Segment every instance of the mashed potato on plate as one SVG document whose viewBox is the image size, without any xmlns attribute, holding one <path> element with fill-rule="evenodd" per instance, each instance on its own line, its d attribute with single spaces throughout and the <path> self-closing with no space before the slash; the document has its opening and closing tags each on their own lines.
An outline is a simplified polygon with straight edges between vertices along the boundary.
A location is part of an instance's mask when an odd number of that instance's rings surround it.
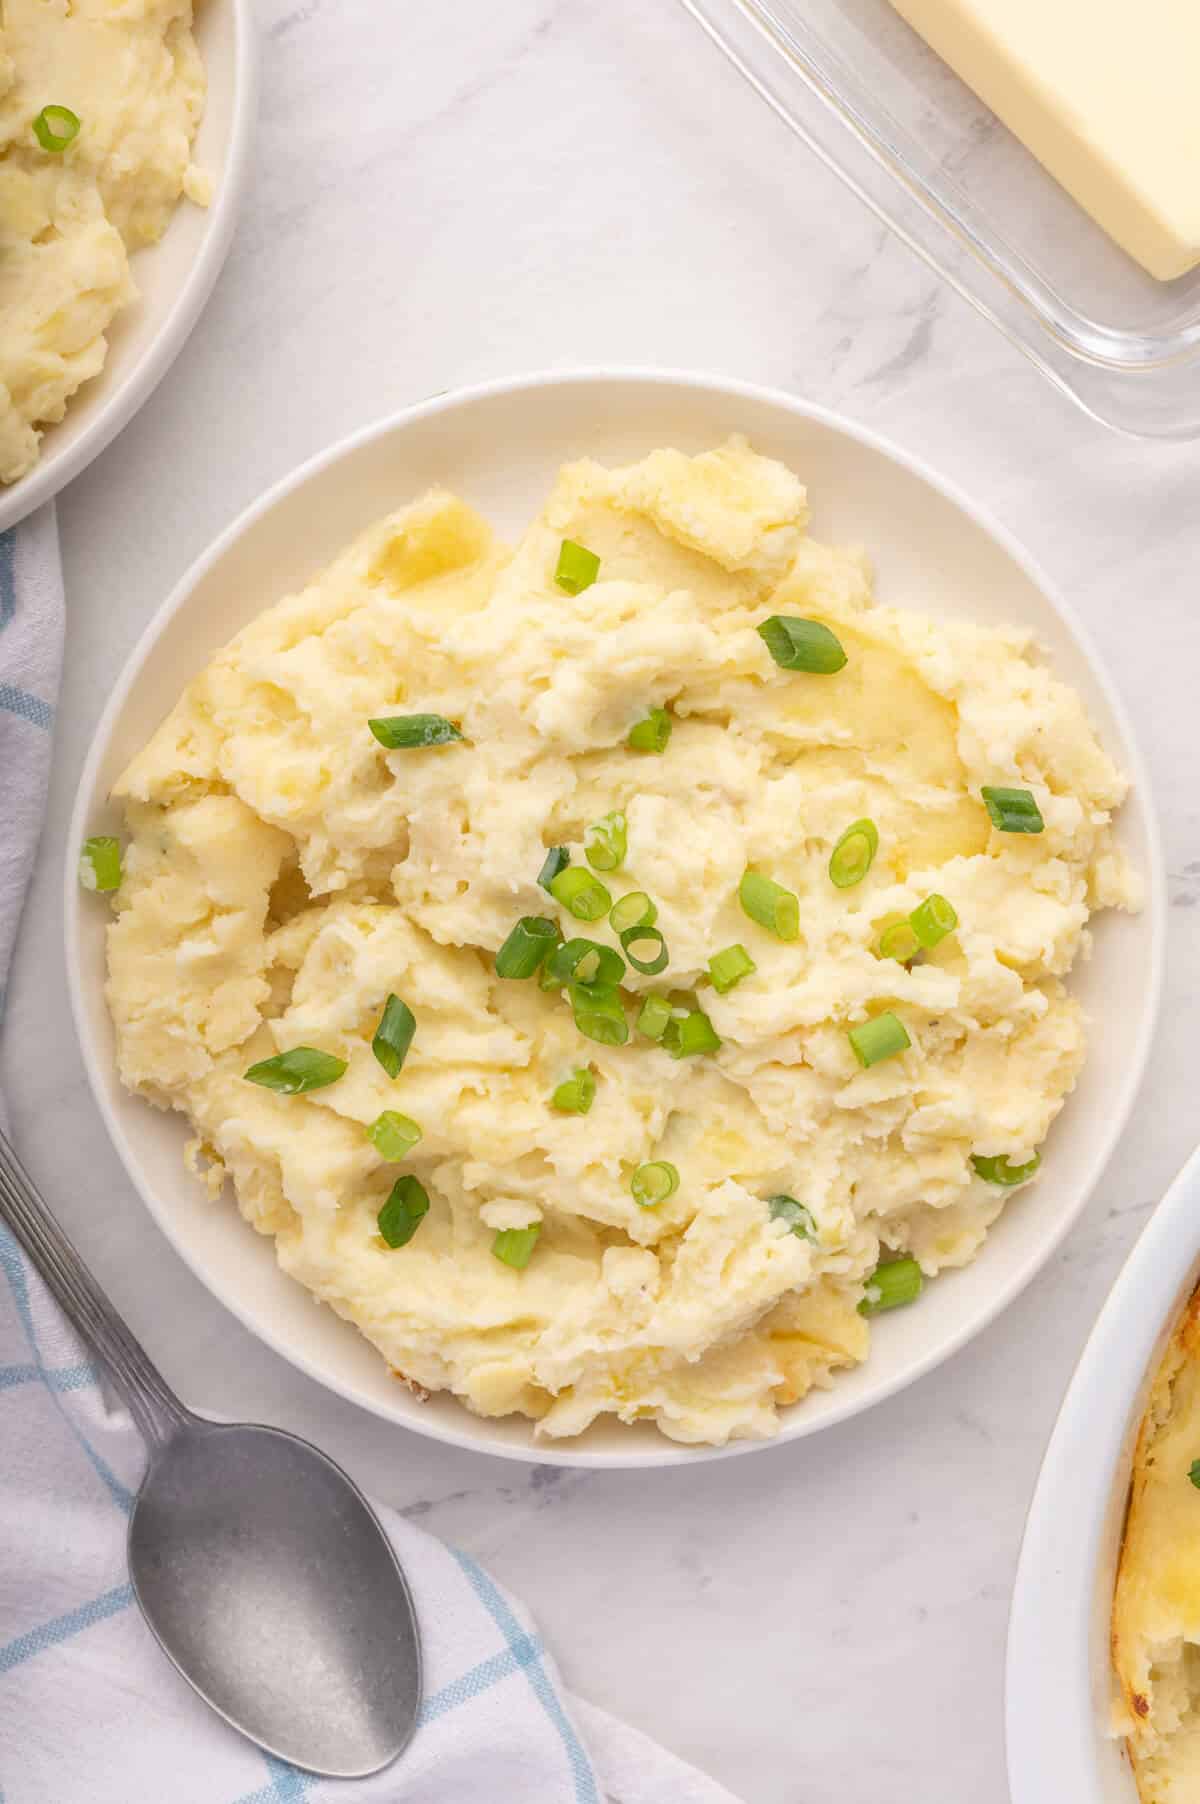
<svg viewBox="0 0 1200 1804">
<path fill-rule="evenodd" d="M 282 1268 L 364 1332 L 399 1376 L 489 1416 L 522 1411 L 548 1436 L 576 1435 L 604 1411 L 693 1443 L 773 1434 L 781 1411 L 867 1355 L 878 1265 L 903 1254 L 929 1278 L 970 1260 L 1050 1130 L 1084 1058 L 1084 1023 L 1065 983 L 1093 909 L 1138 901 L 1110 824 L 1127 786 L 1096 741 L 1078 697 L 1039 663 L 1026 635 L 874 606 L 864 558 L 808 538 L 805 490 L 793 472 L 736 440 L 695 458 L 664 449 L 625 469 L 571 464 L 513 553 L 462 500 L 434 491 L 373 526 L 298 593 L 280 599 L 211 661 L 116 786 L 129 834 L 109 942 L 109 996 L 124 1083 L 195 1124 L 189 1155 L 215 1197 L 228 1177 L 247 1221 L 273 1239 Z M 657 938 L 623 944 L 595 897 L 648 897 L 668 962 L 655 972 Z M 301 1048 L 331 1082 L 288 1095 L 244 1075 Z M 757 628 L 772 616 L 822 647 L 823 671 L 780 665 Z M 498 974 L 537 958 L 553 933 L 589 941 L 574 989 L 545 960 L 528 976 Z M 1043 830 L 999 831 L 980 794 L 985 785 L 1021 791 Z M 837 842 L 865 820 L 877 839 L 869 869 L 829 874 Z M 944 904 L 937 943 L 912 945 L 908 919 L 932 896 Z M 715 985 L 709 961 L 734 946 L 737 981 Z M 390 998 L 390 1051 L 372 1047 Z M 376 1123 L 403 1116 L 399 1142 Z"/>
<path fill-rule="evenodd" d="M 35 465 L 44 426 L 60 421 L 75 390 L 102 369 L 107 352 L 106 332 L 115 315 L 136 298 L 128 253 L 159 240 L 182 193 L 201 203 L 207 199 L 207 178 L 191 163 L 191 148 L 204 105 L 204 72 L 192 32 L 192 0 L 5 0 L 0 9 L 0 482 L 11 483 Z M 71 131 L 72 116 L 79 126 L 61 149 L 52 146 Z"/>
</svg>

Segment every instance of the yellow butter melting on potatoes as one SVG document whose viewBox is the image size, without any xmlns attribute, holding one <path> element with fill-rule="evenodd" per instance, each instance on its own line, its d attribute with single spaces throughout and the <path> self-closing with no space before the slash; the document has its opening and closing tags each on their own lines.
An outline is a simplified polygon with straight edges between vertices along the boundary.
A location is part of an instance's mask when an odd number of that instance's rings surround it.
<svg viewBox="0 0 1200 1804">
<path fill-rule="evenodd" d="M 109 324 L 137 296 L 128 254 L 159 240 L 181 195 L 206 205 L 209 180 L 191 161 L 191 150 L 204 105 L 206 78 L 193 34 L 189 0 L 7 0 L 0 10 L 0 483 L 10 483 L 34 467 L 45 427 L 62 420 L 72 395 L 105 364 Z"/>
<path fill-rule="evenodd" d="M 1084 1059 L 1084 1022 L 1064 984 L 1094 908 L 1137 903 L 1110 824 L 1127 786 L 1097 743 L 1077 696 L 1039 663 L 1025 635 L 873 605 L 865 558 L 810 539 L 803 484 L 738 439 L 695 458 L 665 448 L 626 468 L 571 464 L 514 551 L 458 498 L 433 491 L 370 528 L 302 590 L 274 603 L 213 660 L 116 785 L 128 832 L 109 940 L 109 992 L 124 1083 L 195 1124 L 190 1158 L 275 1245 L 282 1268 L 361 1329 L 398 1374 L 487 1414 L 526 1413 L 545 1435 L 573 1435 L 606 1411 L 694 1443 L 773 1434 L 782 1409 L 867 1355 L 871 1313 L 914 1300 L 923 1280 L 970 1260 L 1035 1159 Z"/>
<path fill-rule="evenodd" d="M 1142 1804 L 1188 1804 L 1200 1795 L 1200 1290 L 1193 1294 L 1156 1373 L 1136 1446 L 1131 1493 L 1113 1610 L 1113 1655 L 1122 1698 L 1119 1726 L 1126 1735 Z"/>
</svg>

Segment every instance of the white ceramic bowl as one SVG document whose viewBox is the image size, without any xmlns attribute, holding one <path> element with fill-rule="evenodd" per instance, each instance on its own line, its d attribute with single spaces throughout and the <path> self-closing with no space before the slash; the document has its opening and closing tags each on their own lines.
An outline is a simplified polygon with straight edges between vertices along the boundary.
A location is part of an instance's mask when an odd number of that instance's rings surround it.
<svg viewBox="0 0 1200 1804">
<path fill-rule="evenodd" d="M 214 178 L 213 200 L 207 209 L 181 200 L 159 244 L 136 252 L 131 268 L 140 296 L 116 317 L 109 332 L 109 352 L 102 372 L 77 390 L 61 423 L 46 428 L 39 461 L 25 477 L 0 490 L 0 531 L 10 527 L 59 491 L 102 451 L 147 400 L 182 347 L 200 315 L 228 251 L 249 169 L 257 89 L 256 29 L 250 0 L 197 0 L 195 31 L 207 71 L 207 100 L 193 156 Z"/>
<path fill-rule="evenodd" d="M 1123 1268 L 1085 1347 L 1049 1442 L 1026 1527 L 1011 1610 L 1006 1667 L 1007 1754 L 1013 1804 L 1137 1804 L 1137 1788 L 1121 1742 L 1113 1738 L 1111 1709 L 1114 1692 L 1109 1646 L 1111 1607 L 1136 1438 L 1151 1382 L 1181 1309 L 1200 1276 L 1200 1159 L 1193 1156 L 1154 1213 Z"/>
<path fill-rule="evenodd" d="M 859 428 L 791 398 L 727 381 L 669 373 L 599 371 L 524 378 L 435 399 L 347 440 L 286 479 L 229 529 L 183 579 L 139 644 L 102 718 L 81 782 L 66 861 L 67 956 L 77 1024 L 93 1089 L 115 1144 L 155 1219 L 202 1281 L 253 1331 L 310 1375 L 388 1419 L 462 1445 L 562 1464 L 651 1465 L 705 1457 L 664 1440 L 648 1425 L 599 1424 L 578 1441 L 535 1444 L 528 1423 L 478 1420 L 447 1396 L 418 1405 L 358 1334 L 280 1273 L 270 1248 L 228 1207 L 206 1208 L 180 1160 L 185 1125 L 123 1092 L 114 1069 L 112 1032 L 102 993 L 104 909 L 76 890 L 73 849 L 87 833 L 117 828 L 105 802 L 110 785 L 190 677 L 250 618 L 308 577 L 365 524 L 436 481 L 461 492 L 502 528 L 515 533 L 533 516 L 561 462 L 586 452 L 607 461 L 628 461 L 663 443 L 697 451 L 736 431 L 794 466 L 809 484 L 817 536 L 867 544 L 876 560 L 880 597 L 940 614 L 1028 624 L 1035 629 L 1059 673 L 1083 692 L 1103 740 L 1136 781 L 1120 831 L 1150 890 L 1144 914 L 1100 920 L 1093 959 L 1079 970 L 1075 986 L 1096 1023 L 1092 1056 L 1048 1146 L 1043 1179 L 1008 1210 L 974 1265 L 933 1285 L 920 1306 L 879 1321 L 870 1361 L 787 1414 L 780 1438 L 801 1437 L 878 1402 L 943 1360 L 993 1317 L 1042 1266 L 1081 1210 L 1127 1118 L 1146 1054 L 1157 1006 L 1164 918 L 1161 862 L 1145 773 L 1121 705 L 1074 619 L 1012 539 L 926 468 Z"/>
</svg>

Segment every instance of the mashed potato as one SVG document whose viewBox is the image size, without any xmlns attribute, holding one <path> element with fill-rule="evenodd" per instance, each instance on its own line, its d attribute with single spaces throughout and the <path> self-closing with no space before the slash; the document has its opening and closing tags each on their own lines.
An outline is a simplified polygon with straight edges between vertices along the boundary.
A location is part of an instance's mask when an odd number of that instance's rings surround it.
<svg viewBox="0 0 1200 1804">
<path fill-rule="evenodd" d="M 191 164 L 191 148 L 204 104 L 205 76 L 191 30 L 192 0 L 6 0 L 0 11 L 0 482 L 13 482 L 36 463 L 43 426 L 61 420 L 76 389 L 101 370 L 107 353 L 106 331 L 117 312 L 136 298 L 127 253 L 159 239 L 182 192 L 203 203 L 207 196 L 206 178 Z M 60 151 L 46 150 L 35 135 L 34 122 L 46 107 L 68 109 L 81 121 L 76 136 Z"/>
<path fill-rule="evenodd" d="M 1116 1590 L 1112 1628 L 1113 1654 L 1124 1706 L 1119 1727 L 1126 1733 L 1142 1804 L 1191 1804 L 1200 1794 L 1200 1474 L 1190 1476 L 1200 1458 L 1200 1293 L 1191 1298 L 1154 1379 L 1136 1447 L 1129 1508 Z"/>
<path fill-rule="evenodd" d="M 526 1413 L 550 1436 L 577 1434 L 601 1412 L 650 1420 L 682 1442 L 772 1435 L 781 1409 L 867 1355 L 870 1326 L 858 1307 L 882 1251 L 912 1253 L 928 1276 L 971 1260 L 1011 1191 L 978 1175 L 971 1156 L 1030 1161 L 1070 1091 L 1085 1051 L 1081 1012 L 1063 986 L 1094 908 L 1137 901 L 1109 824 L 1126 786 L 1097 743 L 1078 698 L 1031 656 L 1027 636 L 874 607 L 863 558 L 807 538 L 805 491 L 792 472 L 737 441 L 693 459 L 665 449 L 626 469 L 570 465 L 513 555 L 462 501 L 436 491 L 371 528 L 305 588 L 272 606 L 211 662 L 116 786 L 131 836 L 109 942 L 110 998 L 124 1083 L 195 1123 L 192 1157 L 216 1194 L 228 1174 L 246 1219 L 274 1240 L 282 1268 L 361 1329 L 400 1375 L 487 1414 Z M 628 852 L 605 886 L 652 896 L 670 964 L 660 975 L 624 974 L 625 1045 L 581 1035 L 566 995 L 496 974 L 495 955 L 521 916 L 617 947 L 609 922 L 575 920 L 537 882 L 549 847 L 564 846 L 580 872 L 588 827 L 623 811 Z M 845 668 L 824 676 L 778 667 L 755 627 L 769 614 L 820 620 L 844 646 Z M 877 955 L 880 931 L 934 892 L 950 900 L 959 928 L 909 967 Z M 631 1026 L 648 992 L 709 1017 L 720 1047 L 679 1059 Z M 248 1066 L 303 1045 L 337 1056 L 346 1074 L 309 1094 L 280 1095 L 243 1079 Z M 778 939 L 741 909 L 738 884 L 751 867 L 799 898 L 799 936 Z M 404 712 L 445 716 L 463 739 L 428 748 L 383 750 L 366 722 Z M 399 1174 L 418 1178 L 432 1200 L 407 1245 L 387 1246 L 376 1218 Z M 1029 788 L 1046 822 L 1040 835 L 995 832 L 979 791 L 991 783 Z M 831 847 L 862 816 L 877 824 L 879 849 L 866 879 L 845 889 L 829 880 Z M 393 992 L 416 1016 L 415 1039 L 395 1080 L 372 1054 L 372 1037 Z M 847 1032 L 884 1010 L 903 1022 L 911 1048 L 864 1070 Z M 402 1165 L 386 1163 L 366 1131 L 386 1109 L 411 1117 L 423 1135 Z M 599 556 L 599 580 L 572 597 L 554 579 L 564 537 Z M 656 1206 L 638 1206 L 630 1178 L 647 1161 L 674 1165 L 679 1187 Z M 709 959 L 741 943 L 757 968 L 724 994 L 708 981 Z M 628 733 L 655 706 L 674 722 L 662 755 L 630 749 Z M 552 1092 L 580 1068 L 595 1080 L 588 1114 L 556 1110 Z M 496 1234 L 539 1226 L 524 1270 L 492 1256 Z M 813 1226 L 799 1232 L 769 1204 L 782 1194 L 804 1205 Z"/>
</svg>

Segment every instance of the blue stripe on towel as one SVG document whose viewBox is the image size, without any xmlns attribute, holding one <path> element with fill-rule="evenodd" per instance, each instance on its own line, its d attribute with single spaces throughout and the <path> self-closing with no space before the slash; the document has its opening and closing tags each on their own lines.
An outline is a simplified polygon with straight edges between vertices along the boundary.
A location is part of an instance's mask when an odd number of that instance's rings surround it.
<svg viewBox="0 0 1200 1804">
<path fill-rule="evenodd" d="M 49 730 L 54 721 L 54 709 L 39 698 L 17 687 L 0 682 L 0 708 L 44 730 Z"/>
<path fill-rule="evenodd" d="M 539 1658 L 526 1665 L 526 1675 L 533 1690 L 560 1736 L 574 1779 L 577 1804 L 601 1804 L 586 1754 L 552 1686 Z M 514 1654 L 528 1639 L 500 1592 L 485 1572 L 465 1553 L 452 1548 L 453 1554 L 475 1591 L 505 1635 L 509 1648 Z"/>
<path fill-rule="evenodd" d="M 111 1590 L 72 1611 L 66 1613 L 17 1638 L 0 1648 L 0 1675 L 49 1649 L 72 1639 L 97 1623 L 126 1609 L 133 1601 L 132 1587 L 127 1583 Z"/>
</svg>

